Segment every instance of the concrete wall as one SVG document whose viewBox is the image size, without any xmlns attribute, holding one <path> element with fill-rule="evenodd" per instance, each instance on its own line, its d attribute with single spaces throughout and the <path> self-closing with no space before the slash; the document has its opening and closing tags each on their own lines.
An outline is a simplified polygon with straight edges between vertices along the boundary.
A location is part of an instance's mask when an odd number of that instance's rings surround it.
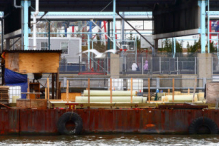
<svg viewBox="0 0 219 146">
<path fill-rule="evenodd" d="M 110 57 L 110 74 L 111 78 L 119 78 L 120 72 L 120 62 L 119 55 L 117 54 L 112 54 L 111 52 Z"/>
<path fill-rule="evenodd" d="M 207 54 L 207 53 L 205 54 L 198 54 L 197 59 L 197 72 L 198 78 L 212 78 L 212 73 L 213 75 L 212 68 L 212 54 Z M 198 81 L 198 86 L 204 86 L 205 82 L 204 85 L 202 80 L 201 80 Z M 208 82 L 210 82 L 209 80 Z"/>
</svg>

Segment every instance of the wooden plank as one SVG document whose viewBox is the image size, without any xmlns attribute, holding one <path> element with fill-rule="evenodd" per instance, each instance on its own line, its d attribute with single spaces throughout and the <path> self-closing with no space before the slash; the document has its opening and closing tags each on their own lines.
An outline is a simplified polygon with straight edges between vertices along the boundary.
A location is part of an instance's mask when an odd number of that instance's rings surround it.
<svg viewBox="0 0 219 146">
<path fill-rule="evenodd" d="M 19 53 L 5 53 L 5 68 L 9 69 L 13 71 L 18 72 L 19 70 Z"/>
<path fill-rule="evenodd" d="M 31 108 L 40 109 L 47 109 L 47 100 L 43 99 L 37 99 L 33 100 L 29 100 L 31 101 Z"/>
<path fill-rule="evenodd" d="M 195 80 L 193 93 L 193 98 L 192 103 L 194 103 L 195 94 L 197 85 L 197 77 L 195 77 Z"/>
<path fill-rule="evenodd" d="M 77 96 L 81 96 L 81 93 L 69 93 L 69 101 L 71 101 L 75 102 L 75 97 Z M 67 101 L 66 97 L 66 93 L 61 93 L 61 100 L 66 101 Z"/>
<path fill-rule="evenodd" d="M 207 103 L 215 104 L 217 101 L 218 99 L 219 101 L 219 82 L 209 82 L 211 83 L 207 83 L 206 86 L 206 97 Z"/>
<path fill-rule="evenodd" d="M 47 97 L 48 95 L 47 99 L 50 99 L 50 94 L 49 87 L 50 89 L 49 82 L 49 78 L 47 78 Z"/>
<path fill-rule="evenodd" d="M 57 73 L 57 69 L 59 68 L 59 63 L 60 53 L 38 53 L 34 52 L 36 53 L 19 53 L 19 73 Z"/>
<path fill-rule="evenodd" d="M 48 90 L 49 89 L 45 88 L 45 99 L 48 100 L 48 94 L 47 96 L 48 92 L 47 94 Z"/>
<path fill-rule="evenodd" d="M 31 104 L 29 99 L 17 99 L 16 104 L 17 107 L 22 108 L 31 108 Z"/>
<path fill-rule="evenodd" d="M 59 68 L 57 69 L 56 78 L 56 99 L 60 99 L 62 97 L 60 96 L 59 98 L 59 92 L 61 85 L 59 88 Z"/>
</svg>

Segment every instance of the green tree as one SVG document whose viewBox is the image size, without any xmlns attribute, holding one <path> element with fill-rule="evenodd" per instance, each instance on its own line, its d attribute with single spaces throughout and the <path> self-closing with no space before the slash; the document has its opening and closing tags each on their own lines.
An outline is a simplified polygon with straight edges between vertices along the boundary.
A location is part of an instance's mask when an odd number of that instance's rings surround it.
<svg viewBox="0 0 219 146">
<path fill-rule="evenodd" d="M 193 52 L 198 52 L 198 51 L 201 47 L 200 38 L 197 43 L 195 40 L 194 45 L 191 45 L 187 44 L 187 51 L 190 52 L 195 53 Z"/>
</svg>

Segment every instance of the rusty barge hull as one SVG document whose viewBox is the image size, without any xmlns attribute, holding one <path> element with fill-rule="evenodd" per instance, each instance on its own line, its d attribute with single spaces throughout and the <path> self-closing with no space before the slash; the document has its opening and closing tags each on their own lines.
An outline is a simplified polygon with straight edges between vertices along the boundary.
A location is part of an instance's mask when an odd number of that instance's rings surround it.
<svg viewBox="0 0 219 146">
<path fill-rule="evenodd" d="M 158 133 L 156 134 L 165 133 L 188 133 L 188 128 L 192 121 L 197 118 L 202 117 L 207 117 L 211 119 L 219 126 L 219 111 L 212 109 L 207 110 L 183 109 L 173 109 L 175 110 L 167 109 L 108 109 L 78 109 L 73 111 L 82 117 L 83 123 L 83 133 L 92 133 L 107 132 L 138 133 Z M 15 134 L 58 134 L 57 127 L 57 122 L 61 115 L 66 112 L 72 112 L 72 110 L 60 110 L 52 109 L 44 110 L 22 109 L 7 109 L 3 110 L 0 110 L 0 135 Z"/>
</svg>

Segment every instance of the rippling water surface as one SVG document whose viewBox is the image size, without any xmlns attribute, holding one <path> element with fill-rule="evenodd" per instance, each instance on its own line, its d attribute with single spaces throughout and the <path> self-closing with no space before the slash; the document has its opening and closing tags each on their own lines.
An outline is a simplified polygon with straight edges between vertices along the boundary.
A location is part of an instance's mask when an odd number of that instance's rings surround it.
<svg viewBox="0 0 219 146">
<path fill-rule="evenodd" d="M 92 134 L 92 135 L 70 136 L 0 136 L 0 145 L 55 145 L 59 146 L 66 145 L 87 146 L 107 146 L 111 145 L 128 146 L 135 146 L 156 145 L 178 145 L 176 146 L 186 145 L 190 146 L 197 145 L 202 145 L 204 146 L 208 145 L 215 146 L 219 145 L 219 135 L 185 135 L 157 135 L 135 134 L 114 134 L 105 135 L 107 134 L 102 135 L 100 134 L 96 135 Z"/>
</svg>

